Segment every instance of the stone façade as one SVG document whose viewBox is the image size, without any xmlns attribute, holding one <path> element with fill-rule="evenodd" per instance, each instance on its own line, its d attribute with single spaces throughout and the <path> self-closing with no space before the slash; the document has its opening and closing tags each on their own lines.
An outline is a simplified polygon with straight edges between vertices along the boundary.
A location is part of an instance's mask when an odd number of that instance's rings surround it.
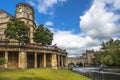
<svg viewBox="0 0 120 80">
<path fill-rule="evenodd" d="M 67 62 L 68 62 L 68 66 L 71 65 L 78 66 L 76 65 L 81 63 L 80 67 L 81 66 L 89 66 L 93 65 L 93 61 L 92 60 L 94 57 L 95 51 L 93 50 L 86 50 L 86 53 L 83 53 L 82 56 L 76 57 L 68 57 Z"/>
<path fill-rule="evenodd" d="M 1 38 L 0 45 L 0 58 L 5 58 L 6 60 L 6 64 L 2 65 L 0 65 L 0 68 L 6 68 L 11 69 L 20 68 L 24 69 L 25 68 L 36 68 L 47 67 L 58 68 L 62 68 L 67 66 L 66 62 L 67 53 L 66 51 L 59 48 L 57 48 L 53 46 L 44 46 L 36 44 L 34 44 L 33 37 L 33 33 L 36 29 L 36 26 L 34 18 L 34 11 L 31 5 L 24 3 L 20 3 L 16 5 L 16 7 L 15 16 L 10 15 L 9 13 L 4 10 L 0 10 L 0 40 Z M 30 38 L 30 44 L 23 44 L 12 40 L 8 42 L 7 41 L 3 41 L 6 39 L 4 34 L 4 30 L 7 28 L 7 22 L 13 17 L 20 19 L 20 20 L 25 22 L 25 23 L 30 29 L 30 34 L 29 32 Z"/>
</svg>

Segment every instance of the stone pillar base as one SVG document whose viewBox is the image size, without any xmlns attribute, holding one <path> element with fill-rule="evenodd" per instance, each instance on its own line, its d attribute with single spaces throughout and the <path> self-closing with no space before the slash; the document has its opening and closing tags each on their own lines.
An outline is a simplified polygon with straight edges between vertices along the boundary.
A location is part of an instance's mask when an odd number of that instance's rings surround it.
<svg viewBox="0 0 120 80">
<path fill-rule="evenodd" d="M 52 66 L 53 69 L 58 69 L 58 67 L 56 66 Z"/>
</svg>

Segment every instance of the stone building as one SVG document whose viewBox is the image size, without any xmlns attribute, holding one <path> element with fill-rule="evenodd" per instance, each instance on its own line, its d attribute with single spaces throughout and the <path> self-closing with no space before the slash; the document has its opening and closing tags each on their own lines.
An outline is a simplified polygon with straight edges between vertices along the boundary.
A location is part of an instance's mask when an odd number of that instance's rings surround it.
<svg viewBox="0 0 120 80">
<path fill-rule="evenodd" d="M 5 39 L 4 31 L 7 27 L 7 23 L 9 20 L 9 19 L 13 17 L 14 16 L 12 16 L 5 11 L 4 10 L 0 10 L 0 39 Z"/>
<path fill-rule="evenodd" d="M 68 60 L 67 63 L 68 61 L 68 66 L 71 65 L 77 66 L 75 65 L 80 64 L 82 66 L 91 66 L 93 63 L 92 59 L 94 58 L 94 54 L 95 54 L 94 50 L 86 50 L 86 52 L 81 55 L 83 56 L 77 57 L 70 57 L 66 60 Z"/>
<path fill-rule="evenodd" d="M 36 44 L 34 44 L 33 37 L 33 33 L 36 29 L 36 24 L 34 18 L 34 11 L 32 7 L 28 4 L 22 3 L 20 3 L 16 5 L 16 9 L 15 16 L 10 15 L 10 14 L 3 10 L 0 10 L 0 58 L 5 58 L 6 60 L 6 64 L 4 65 L 0 65 L 0 68 L 30 68 L 47 67 L 57 68 L 61 68 L 66 66 L 66 61 L 67 53 L 66 51 L 59 48 L 57 48 L 53 46 L 44 46 Z M 4 31 L 7 27 L 7 22 L 13 17 L 20 19 L 20 20 L 25 22 L 25 23 L 30 29 L 30 34 L 29 32 L 30 40 L 30 44 L 21 44 L 23 43 L 13 41 L 13 40 L 8 42 L 5 37 L 4 32 Z"/>
<path fill-rule="evenodd" d="M 84 63 L 84 66 L 91 66 L 93 63 L 92 59 L 94 58 L 94 54 L 95 54 L 94 50 L 86 50 L 86 53 L 85 53 L 79 58 L 83 61 L 81 61 L 83 65 Z"/>
</svg>

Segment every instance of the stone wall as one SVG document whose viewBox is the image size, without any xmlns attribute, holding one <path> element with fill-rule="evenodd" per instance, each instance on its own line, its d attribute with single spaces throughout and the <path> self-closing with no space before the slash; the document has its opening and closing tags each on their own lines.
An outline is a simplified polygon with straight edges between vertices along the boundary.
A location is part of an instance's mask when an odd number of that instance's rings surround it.
<svg viewBox="0 0 120 80">
<path fill-rule="evenodd" d="M 70 63 L 74 63 L 76 65 L 78 63 L 82 63 L 83 66 L 91 66 L 93 63 L 92 59 L 94 58 L 94 54 L 95 54 L 94 50 L 86 50 L 86 53 L 83 53 L 82 56 L 78 57 L 69 57 L 67 61 L 68 61 L 68 66 Z"/>
</svg>

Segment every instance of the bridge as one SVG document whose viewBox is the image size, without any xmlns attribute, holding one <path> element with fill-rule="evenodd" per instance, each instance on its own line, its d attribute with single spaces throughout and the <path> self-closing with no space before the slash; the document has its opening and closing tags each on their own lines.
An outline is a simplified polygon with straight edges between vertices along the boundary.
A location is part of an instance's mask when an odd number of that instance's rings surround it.
<svg viewBox="0 0 120 80">
<path fill-rule="evenodd" d="M 68 60 L 67 59 L 68 63 L 68 67 L 70 68 L 76 66 L 80 66 L 78 67 L 83 66 L 91 66 L 93 63 L 92 59 L 94 58 L 94 54 L 95 54 L 94 50 L 86 50 L 86 53 L 82 54 L 82 56 L 76 57 L 69 57 L 67 58 Z"/>
<path fill-rule="evenodd" d="M 67 60 L 68 68 L 71 69 L 72 67 L 79 66 L 83 66 L 84 64 L 84 62 L 82 58 L 78 57 L 68 57 Z"/>
</svg>

